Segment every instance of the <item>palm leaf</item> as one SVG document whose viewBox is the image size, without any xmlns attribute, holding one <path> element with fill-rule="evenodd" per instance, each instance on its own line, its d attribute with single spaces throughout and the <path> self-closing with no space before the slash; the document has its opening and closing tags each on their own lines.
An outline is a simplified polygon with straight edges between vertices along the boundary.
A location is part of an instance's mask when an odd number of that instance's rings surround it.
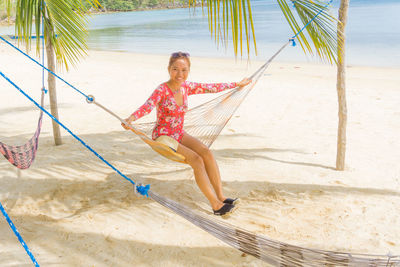
<svg viewBox="0 0 400 267">
<path fill-rule="evenodd" d="M 35 28 L 36 42 L 36 52 L 40 55 L 40 42 L 41 28 L 44 24 L 44 36 L 46 43 L 49 39 L 54 48 L 58 66 L 64 66 L 67 70 L 70 64 L 75 65 L 82 57 L 86 55 L 87 51 L 86 39 L 88 34 L 86 29 L 87 27 L 87 20 L 85 16 L 86 9 L 80 0 L 16 0 L 16 14 L 15 31 L 19 41 L 25 44 L 29 51 L 31 47 L 31 39 L 33 28 Z M 97 0 L 87 0 L 92 6 L 96 7 L 100 6 Z"/>
<path fill-rule="evenodd" d="M 242 57 L 244 47 L 243 40 L 246 39 L 247 49 L 247 54 L 250 55 L 251 38 L 256 52 L 256 43 L 254 31 L 254 25 L 252 20 L 252 16 L 250 4 L 250 0 L 201 0 L 202 7 L 206 6 L 208 10 L 207 10 L 210 34 L 216 41 L 218 46 L 220 41 L 226 47 L 228 43 L 227 41 L 229 37 L 229 31 L 231 31 L 233 45 L 235 54 L 236 56 L 239 52 Z M 189 0 L 189 4 L 191 7 L 195 7 L 197 0 Z"/>
<path fill-rule="evenodd" d="M 337 20 L 327 12 L 330 10 L 326 8 L 326 2 L 318 0 L 299 0 L 295 1 L 289 0 L 276 0 L 283 14 L 294 34 L 298 33 L 304 25 L 308 24 L 305 30 L 298 34 L 296 37 L 305 54 L 316 55 L 323 60 L 331 62 L 336 62 L 338 40 L 337 42 L 336 27 Z M 226 45 L 229 37 L 229 29 L 231 29 L 233 49 L 236 56 L 240 53 L 241 57 L 243 54 L 243 39 L 246 39 L 247 50 L 247 54 L 250 54 L 251 43 L 253 43 L 255 52 L 257 55 L 256 35 L 255 33 L 250 0 L 202 0 L 202 6 L 206 6 L 208 15 L 209 27 L 212 37 L 219 40 Z M 195 6 L 196 0 L 189 0 L 190 6 Z M 219 30 L 222 23 L 223 35 Z M 298 18 L 295 17 L 292 8 L 296 13 Z"/>
<path fill-rule="evenodd" d="M 10 23 L 10 19 L 13 8 L 13 5 L 12 0 L 0 0 L 0 7 L 1 9 L 5 9 L 7 14 L 8 19 L 8 23 Z"/>
<path fill-rule="evenodd" d="M 327 9 L 327 2 L 323 2 L 318 0 L 311 1 L 309 0 L 298 0 L 292 2 L 299 18 L 303 25 L 307 25 L 305 30 L 308 34 L 308 39 L 303 31 L 297 35 L 297 40 L 300 44 L 304 52 L 312 55 L 316 54 L 318 57 L 331 63 L 336 62 L 337 56 L 337 46 L 341 44 L 341 41 L 338 42 L 337 38 L 336 29 L 337 20 L 328 13 L 329 9 Z M 301 29 L 286 0 L 277 0 L 278 3 L 282 11 L 294 34 L 296 35 Z M 310 44 L 310 40 L 315 48 L 313 49 Z"/>
</svg>

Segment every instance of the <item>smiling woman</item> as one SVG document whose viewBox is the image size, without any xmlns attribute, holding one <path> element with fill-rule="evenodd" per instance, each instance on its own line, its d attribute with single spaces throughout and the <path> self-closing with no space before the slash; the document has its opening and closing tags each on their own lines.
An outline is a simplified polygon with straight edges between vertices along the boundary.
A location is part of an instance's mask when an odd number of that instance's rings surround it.
<svg viewBox="0 0 400 267">
<path fill-rule="evenodd" d="M 170 79 L 158 86 L 145 103 L 130 116 L 126 120 L 127 125 L 121 123 L 125 129 L 129 129 L 128 125 L 132 122 L 151 112 L 157 106 L 157 120 L 152 133 L 153 140 L 164 142 L 173 149 L 185 157 L 185 161 L 193 168 L 196 181 L 199 187 L 210 203 L 215 214 L 223 216 L 230 214 L 234 209 L 238 199 L 233 199 L 225 197 L 222 188 L 221 178 L 218 166 L 212 153 L 207 146 L 196 138 L 183 131 L 184 117 L 188 109 L 188 102 L 187 97 L 194 94 L 217 93 L 229 89 L 245 86 L 251 82 L 247 78 L 237 83 L 198 83 L 186 81 L 190 71 L 190 64 L 189 53 L 179 52 L 171 53 L 168 68 Z"/>
</svg>

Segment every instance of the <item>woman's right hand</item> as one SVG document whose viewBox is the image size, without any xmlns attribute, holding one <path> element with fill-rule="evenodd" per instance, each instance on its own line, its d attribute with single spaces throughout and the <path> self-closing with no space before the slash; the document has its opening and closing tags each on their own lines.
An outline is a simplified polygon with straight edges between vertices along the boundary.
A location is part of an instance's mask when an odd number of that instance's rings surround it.
<svg viewBox="0 0 400 267">
<path fill-rule="evenodd" d="M 252 82 L 252 80 L 248 78 L 246 78 L 242 79 L 239 83 L 238 81 L 237 85 L 240 89 L 241 88 L 242 88 Z"/>
<path fill-rule="evenodd" d="M 125 122 L 126 123 L 121 122 L 121 126 L 126 130 L 129 130 L 130 129 L 128 125 L 130 125 L 133 120 L 133 118 L 131 117 L 129 117 L 124 120 Z"/>
</svg>

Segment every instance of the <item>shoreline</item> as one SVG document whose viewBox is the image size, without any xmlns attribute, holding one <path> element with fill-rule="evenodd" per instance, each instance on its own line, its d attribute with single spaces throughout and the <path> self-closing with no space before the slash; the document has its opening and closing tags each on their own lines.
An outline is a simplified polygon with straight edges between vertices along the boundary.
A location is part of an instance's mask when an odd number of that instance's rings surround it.
<svg viewBox="0 0 400 267">
<path fill-rule="evenodd" d="M 94 48 L 87 50 L 90 51 L 103 53 L 116 53 L 138 55 L 161 56 L 169 56 L 169 53 L 160 53 L 142 52 L 138 52 L 123 50 L 111 50 L 93 49 Z M 275 59 L 270 63 L 278 63 L 289 64 L 296 65 L 294 64 L 316 65 L 320 65 L 336 67 L 336 64 L 333 64 L 315 61 L 309 60 L 311 61 L 290 61 Z M 197 58 L 210 59 L 214 59 L 218 60 L 222 59 L 229 60 L 233 60 L 238 63 L 243 64 L 249 61 L 245 58 L 237 58 L 223 55 L 219 56 L 215 56 L 207 55 L 209 56 L 197 55 L 193 55 L 188 51 L 191 55 L 191 57 Z M 400 69 L 400 66 L 384 66 L 370 65 L 346 64 L 346 68 L 367 68 Z M 269 58 L 264 59 L 266 60 L 256 59 L 250 59 L 250 64 L 253 62 L 261 63 L 265 63 Z M 272 55 L 272 50 L 271 53 Z"/>
</svg>

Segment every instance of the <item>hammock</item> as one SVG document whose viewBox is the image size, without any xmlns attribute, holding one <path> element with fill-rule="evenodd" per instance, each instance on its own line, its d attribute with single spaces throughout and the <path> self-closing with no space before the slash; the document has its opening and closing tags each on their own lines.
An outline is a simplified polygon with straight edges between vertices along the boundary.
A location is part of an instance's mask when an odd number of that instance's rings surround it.
<svg viewBox="0 0 400 267">
<path fill-rule="evenodd" d="M 25 169 L 29 168 L 32 164 L 35 158 L 38 147 L 39 137 L 41 129 L 42 123 L 43 111 L 41 111 L 39 116 L 37 128 L 34 134 L 31 139 L 22 145 L 13 146 L 0 142 L 0 153 L 12 164 L 16 167 L 20 169 Z M 41 97 L 41 104 L 43 107 L 44 101 L 44 95 L 46 91 L 42 90 Z"/>
<path fill-rule="evenodd" d="M 290 39 L 287 43 L 282 46 L 271 58 L 249 77 L 252 81 L 250 84 L 242 88 L 237 87 L 219 96 L 188 111 L 185 115 L 184 131 L 195 137 L 209 147 L 210 147 L 232 116 L 248 94 L 253 88 L 275 57 L 288 45 L 294 40 Z M 147 123 L 139 123 L 132 125 L 128 125 L 129 129 L 138 136 L 155 151 L 161 155 L 171 160 L 183 163 L 185 163 L 185 157 L 177 152 L 172 148 L 160 142 L 152 140 L 150 136 L 156 122 L 149 122 Z M 95 104 L 125 124 L 125 121 L 113 112 L 94 100 L 94 96 L 89 95 L 86 102 Z"/>
<path fill-rule="evenodd" d="M 159 195 L 153 191 L 148 191 L 149 197 L 192 223 L 207 232 L 229 245 L 245 253 L 253 256 L 273 266 L 292 267 L 330 266 L 367 267 L 400 267 L 400 255 L 383 255 L 361 254 L 322 250 L 305 248 L 274 240 L 262 235 L 253 233 L 220 220 L 212 219 L 208 216 L 203 215 L 172 200 Z"/>
</svg>

